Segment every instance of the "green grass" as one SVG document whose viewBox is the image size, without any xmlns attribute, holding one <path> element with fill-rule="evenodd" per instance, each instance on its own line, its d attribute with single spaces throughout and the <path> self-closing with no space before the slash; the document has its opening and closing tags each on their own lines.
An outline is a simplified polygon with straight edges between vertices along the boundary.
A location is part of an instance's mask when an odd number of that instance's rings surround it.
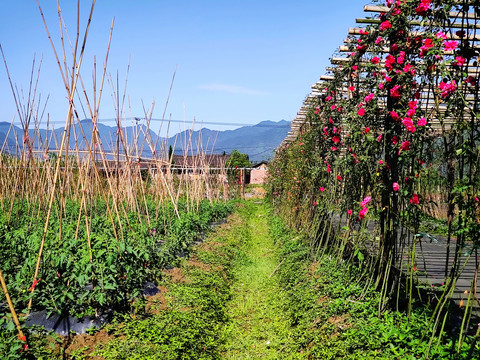
<svg viewBox="0 0 480 360">
<path fill-rule="evenodd" d="M 268 221 L 269 215 L 266 206 L 247 203 L 240 211 L 242 218 L 241 241 L 237 242 L 242 256 L 238 256 L 233 266 L 234 281 L 232 285 L 233 298 L 227 305 L 227 312 L 231 319 L 226 325 L 224 330 L 227 341 L 222 355 L 227 359 L 284 359 L 291 358 L 290 350 L 292 339 L 289 319 L 285 316 L 282 289 L 278 282 L 278 278 L 274 272 L 281 261 L 278 255 L 278 248 L 270 234 Z"/>
</svg>

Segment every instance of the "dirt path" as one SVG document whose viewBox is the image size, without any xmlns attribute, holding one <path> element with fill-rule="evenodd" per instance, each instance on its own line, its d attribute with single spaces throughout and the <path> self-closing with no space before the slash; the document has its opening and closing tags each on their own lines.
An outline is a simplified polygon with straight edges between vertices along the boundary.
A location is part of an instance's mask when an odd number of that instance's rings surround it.
<svg viewBox="0 0 480 360">
<path fill-rule="evenodd" d="M 240 210 L 243 220 L 243 226 L 239 243 L 241 254 L 234 267 L 235 280 L 232 286 L 234 297 L 227 305 L 227 311 L 232 320 L 226 329 L 227 343 L 223 356 L 227 359 L 283 359 L 282 352 L 289 340 L 289 323 L 284 314 L 282 300 L 282 291 L 274 272 L 281 261 L 276 257 L 276 247 L 273 240 L 269 235 L 268 222 L 268 213 L 263 205 L 256 203 L 247 203 L 244 209 Z"/>
</svg>

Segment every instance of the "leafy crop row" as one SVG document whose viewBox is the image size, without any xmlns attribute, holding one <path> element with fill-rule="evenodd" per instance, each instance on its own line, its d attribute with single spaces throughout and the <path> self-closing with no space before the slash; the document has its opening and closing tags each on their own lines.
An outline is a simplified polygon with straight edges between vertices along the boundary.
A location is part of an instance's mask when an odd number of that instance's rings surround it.
<svg viewBox="0 0 480 360">
<path fill-rule="evenodd" d="M 114 311 L 130 311 L 134 300 L 142 296 L 143 288 L 147 281 L 157 282 L 161 277 L 161 269 L 175 264 L 179 256 L 185 255 L 194 241 L 198 241 L 211 227 L 211 223 L 222 219 L 233 209 L 230 203 L 211 203 L 207 201 L 199 203 L 199 212 L 188 212 L 185 205 L 179 206 L 179 218 L 175 213 L 173 206 L 166 206 L 154 222 L 138 221 L 138 213 L 129 212 L 122 218 L 125 241 L 116 239 L 111 226 L 104 213 L 105 205 L 100 199 L 94 205 L 90 214 L 89 240 L 91 247 L 87 243 L 87 231 L 85 222 L 77 228 L 80 206 L 77 202 L 67 201 L 61 227 L 57 216 L 52 216 L 50 220 L 38 280 L 32 282 L 38 251 L 42 237 L 44 216 L 33 219 L 27 215 L 29 210 L 25 202 L 16 202 L 14 206 L 17 215 L 9 220 L 0 213 L 0 253 L 2 257 L 2 270 L 13 302 L 18 312 L 25 312 L 28 301 L 34 297 L 34 310 L 46 310 L 51 313 L 74 316 L 81 318 L 88 315 L 108 314 Z M 14 338 L 12 321 L 7 321 L 9 325 L 1 331 L 3 338 Z M 148 202 L 149 211 L 155 212 L 156 203 Z M 6 308 L 1 308 L 2 319 L 8 313 Z"/>
</svg>

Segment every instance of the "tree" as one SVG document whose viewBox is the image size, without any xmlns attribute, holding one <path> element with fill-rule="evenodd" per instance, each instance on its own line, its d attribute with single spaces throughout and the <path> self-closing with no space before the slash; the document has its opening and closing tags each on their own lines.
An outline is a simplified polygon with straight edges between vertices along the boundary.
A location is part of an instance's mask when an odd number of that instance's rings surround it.
<svg viewBox="0 0 480 360">
<path fill-rule="evenodd" d="M 234 149 L 231 154 L 225 165 L 227 169 L 228 168 L 242 168 L 251 167 L 251 163 L 247 154 L 241 153 L 238 150 Z"/>
</svg>

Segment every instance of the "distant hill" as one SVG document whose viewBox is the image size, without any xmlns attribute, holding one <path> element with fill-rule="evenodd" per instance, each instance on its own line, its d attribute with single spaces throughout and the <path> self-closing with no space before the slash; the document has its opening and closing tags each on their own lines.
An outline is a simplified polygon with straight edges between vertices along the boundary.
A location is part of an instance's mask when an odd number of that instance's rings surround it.
<svg viewBox="0 0 480 360">
<path fill-rule="evenodd" d="M 214 153 L 230 153 L 234 148 L 243 153 L 247 153 L 252 162 L 259 162 L 263 160 L 267 160 L 273 156 L 273 152 L 279 145 L 285 137 L 290 129 L 290 122 L 283 120 L 278 122 L 268 121 L 264 121 L 252 126 L 245 126 L 234 130 L 218 131 L 207 129 L 191 132 L 191 143 L 195 152 L 199 147 L 209 152 L 213 150 Z M 188 139 L 189 131 L 178 133 L 175 148 L 174 145 L 175 136 L 169 139 L 169 143 L 174 149 L 175 153 L 181 152 L 184 147 L 185 141 L 180 139 Z"/>
<path fill-rule="evenodd" d="M 173 146 L 175 154 L 184 154 L 185 144 L 189 144 L 189 154 L 201 151 L 220 154 L 224 152 L 228 154 L 234 149 L 248 154 L 252 162 L 259 162 L 271 158 L 274 151 L 285 137 L 290 129 L 288 121 L 282 120 L 278 122 L 264 121 L 252 126 L 246 126 L 233 130 L 219 131 L 206 128 L 196 131 L 187 130 L 171 137 L 166 141 L 162 138 L 157 139 L 155 132 L 146 130 L 146 126 L 130 127 L 123 128 L 126 142 L 133 152 L 135 143 L 139 152 L 143 144 L 142 157 L 151 157 L 152 151 L 155 147 L 157 153 L 168 151 L 168 146 Z M 15 149 L 23 145 L 23 131 L 18 127 L 6 122 L 0 122 L 0 146 L 4 145 L 6 151 L 17 152 Z M 36 148 L 40 147 L 45 148 L 47 143 L 49 149 L 59 148 L 64 128 L 59 128 L 48 132 L 42 128 L 37 134 L 31 129 L 28 134 L 33 141 Z M 69 142 L 70 149 L 74 147 L 76 141 L 79 149 L 84 149 L 87 142 L 91 142 L 92 122 L 89 118 L 81 121 L 81 128 L 78 124 L 71 128 L 71 134 Z M 117 127 L 98 124 L 98 129 L 103 146 L 106 152 L 112 152 L 116 148 L 117 134 Z M 120 145 L 120 151 L 124 151 Z M 82 127 L 85 139 L 82 134 Z"/>
</svg>

